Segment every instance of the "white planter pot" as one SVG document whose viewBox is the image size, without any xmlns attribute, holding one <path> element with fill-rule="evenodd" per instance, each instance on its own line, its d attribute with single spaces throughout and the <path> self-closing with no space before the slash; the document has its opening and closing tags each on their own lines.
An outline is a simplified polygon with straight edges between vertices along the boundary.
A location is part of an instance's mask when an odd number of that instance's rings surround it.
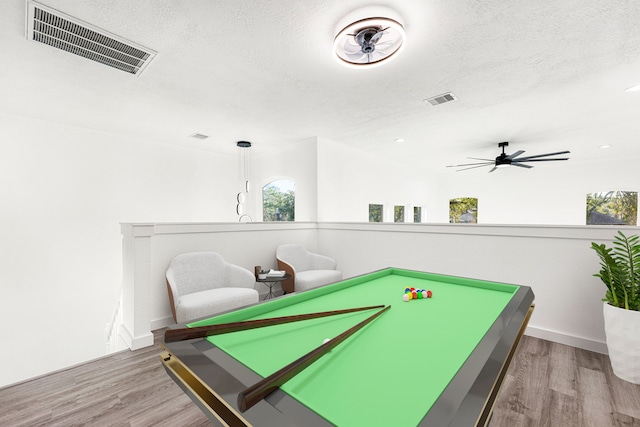
<svg viewBox="0 0 640 427">
<path fill-rule="evenodd" d="M 635 384 L 640 384 L 640 311 L 625 310 L 612 306 L 605 302 L 603 311 L 606 339 L 609 355 L 614 374 L 620 378 Z"/>
</svg>

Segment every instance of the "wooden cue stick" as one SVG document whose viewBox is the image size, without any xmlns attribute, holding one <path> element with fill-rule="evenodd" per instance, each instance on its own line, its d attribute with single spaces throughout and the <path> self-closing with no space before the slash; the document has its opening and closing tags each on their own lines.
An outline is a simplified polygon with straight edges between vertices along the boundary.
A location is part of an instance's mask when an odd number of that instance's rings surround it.
<svg viewBox="0 0 640 427">
<path fill-rule="evenodd" d="M 240 412 L 244 412 L 253 406 L 268 395 L 323 356 L 364 326 L 376 318 L 392 306 L 386 306 L 386 307 L 327 342 L 274 373 L 239 393 L 237 402 Z"/>
<path fill-rule="evenodd" d="M 169 330 L 165 332 L 164 340 L 166 343 L 192 339 L 252 329 L 277 325 L 299 321 L 324 317 L 354 312 L 380 308 L 385 306 L 379 305 L 322 312 L 311 313 L 263 319 L 235 322 L 191 328 L 184 328 Z"/>
</svg>

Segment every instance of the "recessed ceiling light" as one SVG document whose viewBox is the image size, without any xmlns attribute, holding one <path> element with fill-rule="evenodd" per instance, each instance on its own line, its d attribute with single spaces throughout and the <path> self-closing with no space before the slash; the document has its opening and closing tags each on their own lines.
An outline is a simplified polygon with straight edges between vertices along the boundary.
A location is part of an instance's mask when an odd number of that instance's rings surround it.
<svg viewBox="0 0 640 427">
<path fill-rule="evenodd" d="M 194 133 L 194 134 L 188 136 L 191 138 L 202 140 L 209 138 L 209 136 L 207 135 L 202 134 L 198 133 Z"/>
<path fill-rule="evenodd" d="M 405 142 L 405 139 L 403 138 L 398 138 L 394 140 L 394 142 L 399 143 Z"/>
<path fill-rule="evenodd" d="M 612 147 L 612 145 L 603 145 L 598 148 L 602 149 L 607 149 Z"/>
<path fill-rule="evenodd" d="M 385 62 L 396 56 L 405 43 L 405 34 L 404 27 L 394 19 L 382 17 L 376 17 L 358 20 L 348 25 L 337 34 L 334 40 L 334 50 L 336 57 L 340 63 L 358 68 L 375 66 Z"/>
<path fill-rule="evenodd" d="M 625 88 L 625 92 L 636 92 L 640 91 L 640 84 L 633 86 L 626 89 Z"/>
</svg>

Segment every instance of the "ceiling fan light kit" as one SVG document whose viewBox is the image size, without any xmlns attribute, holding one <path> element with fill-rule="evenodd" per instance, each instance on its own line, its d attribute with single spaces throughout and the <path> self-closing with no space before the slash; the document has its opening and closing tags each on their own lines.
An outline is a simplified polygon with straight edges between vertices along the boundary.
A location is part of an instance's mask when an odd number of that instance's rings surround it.
<svg viewBox="0 0 640 427">
<path fill-rule="evenodd" d="M 471 158 L 469 159 L 480 160 L 483 162 L 477 163 L 472 163 L 446 166 L 449 167 L 463 167 L 455 172 L 471 169 L 487 166 L 495 166 L 488 172 L 492 172 L 499 168 L 504 168 L 512 166 L 522 167 L 529 169 L 534 167 L 524 163 L 532 162 L 555 161 L 565 161 L 569 159 L 568 157 L 560 158 L 547 158 L 547 157 L 565 154 L 569 154 L 571 151 L 563 151 L 522 157 L 518 157 L 526 151 L 522 150 L 519 150 L 508 156 L 505 152 L 505 148 L 510 143 L 506 142 L 500 142 L 497 147 L 502 148 L 502 153 L 493 160 L 480 158 Z"/>
<path fill-rule="evenodd" d="M 334 50 L 337 60 L 344 65 L 358 68 L 375 66 L 388 61 L 397 55 L 403 49 L 406 35 L 403 26 L 394 19 L 383 17 L 375 17 L 357 20 L 348 25 L 338 32 L 334 40 Z"/>
</svg>

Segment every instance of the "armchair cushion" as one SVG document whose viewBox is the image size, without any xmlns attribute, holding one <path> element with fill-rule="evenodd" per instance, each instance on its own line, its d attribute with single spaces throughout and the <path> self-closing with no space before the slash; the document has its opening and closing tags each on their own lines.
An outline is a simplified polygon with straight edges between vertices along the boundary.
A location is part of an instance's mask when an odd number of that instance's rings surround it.
<svg viewBox="0 0 640 427">
<path fill-rule="evenodd" d="M 332 270 L 308 270 L 296 274 L 295 285 L 295 291 L 305 291 L 324 285 L 342 280 L 342 275 L 340 271 Z"/>
<path fill-rule="evenodd" d="M 179 322 L 187 321 L 238 308 L 258 302 L 256 298 L 257 291 L 253 289 L 239 288 L 221 288 L 207 290 L 185 295 L 180 298 L 179 303 L 176 308 L 176 316 Z"/>
</svg>

